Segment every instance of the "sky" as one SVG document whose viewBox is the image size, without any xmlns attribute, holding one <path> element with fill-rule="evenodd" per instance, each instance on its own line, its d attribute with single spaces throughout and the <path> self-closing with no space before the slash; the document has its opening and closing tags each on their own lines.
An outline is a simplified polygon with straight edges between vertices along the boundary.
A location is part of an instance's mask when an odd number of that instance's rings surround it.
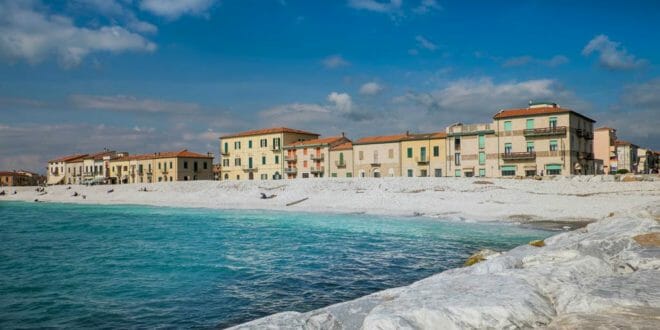
<svg viewBox="0 0 660 330">
<path fill-rule="evenodd" d="M 619 138 L 656 150 L 660 148 L 660 3 L 656 1 L 564 1 L 325 0 L 50 0 L 0 0 L 0 170 L 23 169 L 44 172 L 47 160 L 63 155 L 95 152 L 106 148 L 137 153 L 185 149 L 218 154 L 218 136 L 249 129 L 283 126 L 307 130 L 327 136 L 344 133 L 352 139 L 370 135 L 441 131 L 454 122 L 473 123 L 489 122 L 499 109 L 526 106 L 530 100 L 555 102 L 597 120 L 596 126 L 616 127 Z"/>
</svg>

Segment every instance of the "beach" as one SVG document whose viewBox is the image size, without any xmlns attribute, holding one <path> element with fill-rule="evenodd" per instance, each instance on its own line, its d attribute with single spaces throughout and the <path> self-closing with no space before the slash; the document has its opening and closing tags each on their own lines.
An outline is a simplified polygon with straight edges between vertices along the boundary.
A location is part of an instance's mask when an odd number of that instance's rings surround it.
<svg viewBox="0 0 660 330">
<path fill-rule="evenodd" d="M 102 204 L 142 204 L 159 206 L 371 214 L 437 218 L 447 220 L 477 222 L 503 221 L 555 229 L 564 231 L 535 246 L 524 245 L 509 251 L 496 251 L 474 266 L 449 270 L 403 287 L 395 288 L 305 313 L 285 312 L 250 322 L 236 328 L 388 329 L 395 328 L 415 329 L 502 328 L 548 327 L 560 329 L 601 325 L 652 328 L 660 322 L 660 183 L 656 177 L 641 177 L 620 181 L 611 176 L 584 176 L 580 177 L 559 177 L 551 180 L 462 178 L 413 178 L 297 180 L 238 182 L 221 182 L 207 181 L 105 186 L 56 186 L 46 188 L 46 194 L 38 193 L 33 187 L 15 188 L 17 193 L 0 197 L 5 200 Z M 275 197 L 261 200 L 260 193 Z"/>
</svg>

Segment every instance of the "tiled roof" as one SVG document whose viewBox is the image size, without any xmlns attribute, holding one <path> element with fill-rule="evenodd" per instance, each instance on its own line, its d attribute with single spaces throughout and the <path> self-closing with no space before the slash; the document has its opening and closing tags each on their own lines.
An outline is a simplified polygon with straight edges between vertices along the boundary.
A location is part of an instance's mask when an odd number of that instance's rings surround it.
<svg viewBox="0 0 660 330">
<path fill-rule="evenodd" d="M 408 136 L 408 134 L 403 133 L 405 134 L 401 134 L 382 136 L 374 136 L 364 137 L 360 139 L 353 143 L 355 145 L 363 144 L 386 143 L 398 142 L 402 140 L 404 138 Z"/>
<path fill-rule="evenodd" d="M 75 155 L 70 155 L 61 157 L 54 159 L 48 161 L 48 163 L 64 162 L 68 162 L 76 160 L 81 159 L 88 156 L 87 154 L 73 154 Z"/>
<path fill-rule="evenodd" d="M 291 133 L 312 135 L 319 136 L 319 134 L 309 132 L 301 130 L 293 129 L 285 127 L 278 127 L 276 128 L 270 128 L 254 130 L 247 131 L 221 136 L 220 139 L 221 139 L 250 136 L 259 135 L 273 134 L 282 133 Z"/>
<path fill-rule="evenodd" d="M 347 139 L 343 136 L 332 136 L 334 137 L 329 137 L 325 138 L 317 139 L 302 141 L 298 141 L 288 145 L 287 147 L 295 147 L 313 145 L 317 145 L 332 144 L 338 142 L 339 142 L 344 139 Z"/>
<path fill-rule="evenodd" d="M 332 151 L 351 150 L 353 147 L 353 143 L 349 141 L 335 146 L 329 149 Z"/>
<path fill-rule="evenodd" d="M 447 133 L 445 132 L 436 132 L 438 133 L 433 133 L 431 136 L 432 139 L 445 138 L 447 137 Z"/>
<path fill-rule="evenodd" d="M 18 173 L 9 171 L 0 171 L 0 176 L 12 176 L 19 175 Z"/>
<path fill-rule="evenodd" d="M 517 109 L 508 109 L 502 110 L 496 114 L 493 118 L 498 119 L 529 116 L 540 115 L 547 115 L 567 113 L 573 113 L 593 122 L 596 121 L 572 110 L 564 108 L 551 106 L 545 107 L 537 107 Z"/>
<path fill-rule="evenodd" d="M 176 151 L 160 152 L 148 154 L 144 154 L 127 156 L 115 159 L 118 161 L 139 160 L 157 159 L 168 158 L 201 158 L 212 159 L 213 157 L 208 155 L 191 152 L 186 149 L 180 151 Z"/>
<path fill-rule="evenodd" d="M 619 146 L 622 145 L 627 145 L 638 146 L 630 142 L 622 140 L 617 140 L 616 142 L 615 140 L 615 145 Z"/>
</svg>

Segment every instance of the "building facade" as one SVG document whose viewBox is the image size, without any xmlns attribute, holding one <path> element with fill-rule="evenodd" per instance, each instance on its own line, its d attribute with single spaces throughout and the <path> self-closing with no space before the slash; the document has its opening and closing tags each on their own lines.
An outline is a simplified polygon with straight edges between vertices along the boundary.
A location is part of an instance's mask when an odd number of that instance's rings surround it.
<svg viewBox="0 0 660 330">
<path fill-rule="evenodd" d="M 81 161 L 85 157 L 89 155 L 85 154 L 76 154 L 53 159 L 48 161 L 47 172 L 47 181 L 46 181 L 48 185 L 65 184 L 68 182 L 67 177 L 67 163 L 72 163 Z"/>
<path fill-rule="evenodd" d="M 436 133 L 407 134 L 407 136 L 401 139 L 401 176 L 414 177 L 441 177 L 446 174 L 446 134 L 441 131 Z"/>
<path fill-rule="evenodd" d="M 407 136 L 407 134 L 396 134 L 398 135 L 378 136 L 371 136 L 362 138 L 353 143 L 353 175 L 359 177 L 390 177 L 401 176 L 401 140 Z"/>
<path fill-rule="evenodd" d="M 286 165 L 284 158 L 284 146 L 297 142 L 318 139 L 319 134 L 283 127 L 273 128 L 247 131 L 220 137 L 220 147 L 222 171 L 222 180 L 252 180 L 256 179 L 267 180 L 275 180 L 284 178 Z"/>
<path fill-rule="evenodd" d="M 354 163 L 353 160 L 353 143 L 349 141 L 347 142 L 330 147 L 329 153 L 329 157 L 330 177 L 351 178 L 354 176 L 353 170 Z"/>
<path fill-rule="evenodd" d="M 36 186 L 42 184 L 43 179 L 40 175 L 32 172 L 26 171 L 0 171 L 0 187 L 11 186 Z"/>
<path fill-rule="evenodd" d="M 638 146 L 628 141 L 619 140 L 615 142 L 617 161 L 617 170 L 625 170 L 631 173 L 637 173 L 638 169 L 639 160 L 638 159 Z"/>
<path fill-rule="evenodd" d="M 617 149 L 615 145 L 617 138 L 615 129 L 607 127 L 601 127 L 594 130 L 594 139 L 593 143 L 594 147 L 594 157 L 598 160 L 602 160 L 602 168 L 597 169 L 595 173 L 602 174 L 607 174 L 614 173 L 618 170 L 617 159 L 617 155 L 616 153 Z"/>
<path fill-rule="evenodd" d="M 497 137 L 494 129 L 494 125 L 489 123 L 473 124 L 467 124 L 457 123 L 446 128 L 446 151 L 447 171 L 446 176 L 459 177 L 472 177 L 476 176 L 483 177 L 488 176 L 490 177 L 499 176 L 499 171 L 498 162 L 499 158 Z"/>
<path fill-rule="evenodd" d="M 109 182 L 114 183 L 125 184 L 166 182 L 170 181 L 183 181 L 214 180 L 213 167 L 213 154 L 203 154 L 196 153 L 185 150 L 170 152 L 159 152 L 151 154 L 146 154 L 121 157 L 109 160 Z"/>
<path fill-rule="evenodd" d="M 286 164 L 284 171 L 287 179 L 304 178 L 320 178 L 330 176 L 331 167 L 330 150 L 334 147 L 346 143 L 352 142 L 343 135 L 340 136 L 316 139 L 295 142 L 284 147 L 284 160 Z"/>
</svg>

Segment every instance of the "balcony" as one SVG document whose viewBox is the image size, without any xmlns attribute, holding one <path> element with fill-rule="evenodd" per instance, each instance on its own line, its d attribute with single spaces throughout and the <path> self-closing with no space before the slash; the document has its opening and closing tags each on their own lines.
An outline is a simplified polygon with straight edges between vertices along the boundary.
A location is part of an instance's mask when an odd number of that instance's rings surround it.
<svg viewBox="0 0 660 330">
<path fill-rule="evenodd" d="M 223 150 L 222 152 L 221 150 L 221 155 L 226 157 L 227 156 L 231 155 L 230 154 L 229 151 L 225 150 Z"/>
<path fill-rule="evenodd" d="M 506 161 L 511 160 L 533 160 L 537 157 L 535 152 L 511 152 L 509 153 L 505 153 L 501 154 L 502 159 Z"/>
<path fill-rule="evenodd" d="M 311 167 L 310 170 L 311 173 L 322 173 L 324 172 L 324 168 L 322 167 Z"/>
<path fill-rule="evenodd" d="M 293 167 L 287 167 L 289 168 L 285 168 L 284 171 L 287 174 L 296 174 L 297 172 L 297 168 Z"/>
<path fill-rule="evenodd" d="M 525 129 L 523 133 L 526 137 L 550 136 L 563 135 L 565 135 L 567 131 L 567 127 L 563 126 L 560 126 L 556 127 L 539 128 L 531 129 Z"/>
<path fill-rule="evenodd" d="M 243 166 L 242 169 L 245 172 L 249 172 L 247 173 L 254 172 L 255 172 L 259 169 L 256 167 Z"/>
<path fill-rule="evenodd" d="M 416 162 L 420 165 L 425 165 L 429 163 L 429 161 L 428 157 L 420 157 L 416 159 Z"/>
<path fill-rule="evenodd" d="M 377 161 L 375 161 L 369 164 L 373 167 L 380 167 L 381 165 L 381 163 Z"/>
<path fill-rule="evenodd" d="M 323 161 L 324 157 L 324 154 L 315 154 L 317 155 L 312 155 L 310 156 L 311 160 L 316 161 Z"/>
<path fill-rule="evenodd" d="M 290 162 L 295 162 L 297 161 L 297 157 L 296 155 L 292 155 L 290 156 L 288 155 L 284 157 L 285 161 Z"/>
<path fill-rule="evenodd" d="M 343 162 L 336 161 L 335 164 L 337 168 L 346 168 L 346 164 L 347 163 Z"/>
<path fill-rule="evenodd" d="M 281 149 L 282 148 L 278 145 L 275 145 L 271 146 L 270 150 L 273 151 L 280 151 Z"/>
</svg>

